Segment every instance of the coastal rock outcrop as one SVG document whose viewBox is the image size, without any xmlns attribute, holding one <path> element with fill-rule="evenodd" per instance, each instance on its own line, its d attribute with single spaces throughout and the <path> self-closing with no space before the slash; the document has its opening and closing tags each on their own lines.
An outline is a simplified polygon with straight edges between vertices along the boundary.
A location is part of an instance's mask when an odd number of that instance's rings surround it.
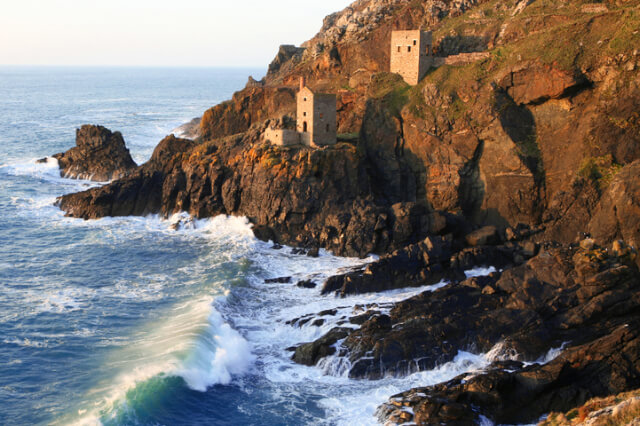
<svg viewBox="0 0 640 426">
<path fill-rule="evenodd" d="M 248 132 L 202 144 L 169 136 L 158 145 L 150 161 L 125 178 L 103 187 L 61 197 L 58 204 L 68 215 L 89 219 L 107 216 L 138 215 L 157 213 L 167 216 L 184 210 L 199 218 L 222 214 L 247 216 L 256 226 L 253 231 L 262 239 L 309 248 L 325 247 L 343 255 L 362 256 L 372 253 L 381 253 L 413 243 L 433 231 L 441 230 L 441 220 L 427 208 L 409 203 L 402 207 L 391 205 L 374 190 L 366 160 L 352 144 L 344 143 L 318 150 L 299 146 L 283 149 L 269 145 L 260 139 L 261 127 L 256 125 Z"/>
<path fill-rule="evenodd" d="M 486 277 L 476 277 L 433 291 L 428 291 L 396 304 L 382 323 L 377 315 L 365 321 L 360 328 L 350 332 L 338 349 L 348 357 L 350 364 L 349 377 L 375 379 L 390 375 L 400 375 L 419 370 L 430 369 L 453 360 L 459 351 L 472 348 L 476 352 L 487 352 L 498 344 L 503 344 L 505 349 L 519 354 L 521 360 L 540 360 L 549 350 L 566 344 L 576 347 L 594 342 L 623 325 L 640 320 L 638 290 L 640 283 L 640 273 L 630 257 L 615 255 L 587 241 L 581 248 L 545 246 L 540 253 L 526 263 Z"/>
<path fill-rule="evenodd" d="M 64 153 L 54 155 L 58 162 L 62 176 L 80 179 L 85 179 L 103 182 L 117 179 L 125 176 L 137 167 L 125 145 L 125 142 L 120 132 L 113 132 L 101 126 L 85 125 L 76 130 L 76 146 Z"/>
<path fill-rule="evenodd" d="M 628 323 L 620 325 L 607 334 L 588 343 L 564 350 L 558 357 L 547 363 L 536 363 L 529 365 L 518 363 L 494 363 L 487 372 L 460 376 L 448 382 L 425 388 L 416 388 L 393 397 L 377 411 L 381 422 L 410 422 L 419 425 L 446 424 L 480 424 L 483 416 L 498 424 L 518 424 L 537 421 L 543 415 L 551 411 L 564 411 L 582 404 L 592 397 L 627 391 L 640 385 L 640 323 L 637 319 Z"/>
</svg>

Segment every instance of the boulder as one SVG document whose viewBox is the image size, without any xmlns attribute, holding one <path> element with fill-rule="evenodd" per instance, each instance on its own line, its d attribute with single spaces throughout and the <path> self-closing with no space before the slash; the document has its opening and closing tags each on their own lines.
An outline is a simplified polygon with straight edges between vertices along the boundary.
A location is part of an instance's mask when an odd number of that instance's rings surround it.
<svg viewBox="0 0 640 426">
<path fill-rule="evenodd" d="M 474 231 L 466 236 L 465 239 L 468 245 L 472 247 L 497 244 L 500 242 L 500 237 L 497 228 L 494 226 L 486 226 Z"/>
<path fill-rule="evenodd" d="M 576 75 L 576 73 L 567 71 L 538 63 L 527 63 L 518 65 L 504 76 L 500 82 L 500 84 L 517 104 L 534 104 L 543 102 L 549 99 L 556 99 L 566 95 L 582 86 L 590 84 L 585 77 Z"/>
<path fill-rule="evenodd" d="M 123 177 L 135 170 L 137 166 L 126 147 L 125 142 L 120 132 L 113 132 L 101 126 L 85 125 L 76 130 L 76 146 L 64 153 L 60 153 L 53 156 L 59 163 L 61 176 L 66 177 L 104 182 L 118 179 Z"/>
<path fill-rule="evenodd" d="M 310 366 L 316 364 L 319 359 L 334 354 L 337 350 L 334 346 L 338 340 L 345 338 L 348 334 L 349 329 L 347 328 L 336 327 L 330 331 L 323 337 L 313 342 L 303 344 L 297 347 L 292 358 L 297 363 Z"/>
</svg>

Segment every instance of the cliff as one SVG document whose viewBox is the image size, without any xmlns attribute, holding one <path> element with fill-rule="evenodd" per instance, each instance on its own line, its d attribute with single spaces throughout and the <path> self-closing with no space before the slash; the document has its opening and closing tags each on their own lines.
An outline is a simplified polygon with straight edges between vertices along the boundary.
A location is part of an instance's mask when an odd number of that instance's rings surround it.
<svg viewBox="0 0 640 426">
<path fill-rule="evenodd" d="M 248 216 L 257 226 L 256 232 L 261 238 L 304 247 L 326 247 L 344 255 L 361 256 L 375 252 L 381 253 L 416 241 L 420 236 L 443 228 L 442 217 L 414 203 L 391 203 L 376 189 L 364 155 L 353 144 L 341 143 L 334 147 L 317 150 L 304 147 L 278 148 L 263 142 L 260 137 L 265 127 L 255 126 L 246 132 L 202 144 L 169 136 L 158 145 L 150 161 L 125 178 L 102 187 L 61 197 L 59 206 L 70 215 L 87 219 L 109 216 L 141 215 L 160 213 L 166 216 L 185 210 L 196 217 L 208 217 L 220 214 Z"/>
<path fill-rule="evenodd" d="M 486 351 L 499 345 L 520 355 L 517 361 L 498 361 L 476 375 L 398 394 L 379 409 L 380 421 L 463 424 L 479 421 L 481 415 L 499 422 L 530 422 L 549 411 L 567 411 L 593 398 L 640 388 L 638 293 L 640 228 L 640 122 L 638 112 L 640 105 L 640 0 L 593 3 L 579 1 L 359 0 L 343 11 L 326 18 L 320 33 L 301 47 L 282 46 L 263 81 L 251 80 L 245 89 L 204 113 L 196 141 L 167 137 L 158 146 L 149 162 L 109 185 L 61 197 L 57 202 L 68 215 L 86 218 L 186 211 L 199 218 L 223 214 L 248 216 L 259 238 L 310 249 L 324 246 L 339 255 L 362 256 L 376 252 L 382 257 L 364 268 L 348 271 L 323 282 L 323 294 L 344 295 L 434 284 L 443 279 L 451 284 L 401 302 L 385 312 L 372 305 L 361 315 L 341 319 L 353 326 L 336 328 L 318 340 L 292 348 L 294 361 L 310 366 L 337 352 L 349 361 L 349 376 L 371 380 L 431 368 L 453 359 L 460 350 Z M 319 149 L 271 146 L 262 140 L 266 126 L 289 124 L 294 117 L 296 86 L 301 75 L 317 90 L 338 93 L 338 145 Z M 399 76 L 388 73 L 390 31 L 420 27 L 433 29 L 437 64 L 417 86 L 409 87 Z M 475 266 L 494 266 L 501 269 L 485 277 L 467 278 L 464 273 Z M 565 350 L 554 360 L 524 363 L 563 345 Z"/>
<path fill-rule="evenodd" d="M 320 33 L 300 49 L 282 48 L 261 87 L 249 87 L 235 95 L 232 103 L 214 108 L 211 119 L 203 123 L 203 134 L 221 136 L 238 132 L 270 115 L 293 114 L 294 98 L 283 99 L 284 87 L 293 89 L 299 75 L 305 75 L 312 86 L 338 93 L 338 125 L 340 134 L 360 134 L 358 149 L 365 155 L 377 187 L 394 199 L 390 202 L 416 202 L 430 209 L 462 214 L 478 226 L 492 224 L 503 228 L 520 223 L 547 228 L 540 239 L 551 238 L 568 243 L 587 230 L 599 200 L 616 172 L 640 156 L 640 130 L 637 113 L 640 92 L 638 80 L 638 2 L 629 1 L 594 9 L 579 2 L 451 2 L 359 1 L 343 11 L 327 18 Z M 485 51 L 483 55 L 468 56 L 433 69 L 419 85 L 410 88 L 395 76 L 387 74 L 390 30 L 421 26 L 434 30 L 437 54 L 443 56 L 465 52 Z M 242 110 L 242 123 L 226 130 L 219 127 L 235 120 Z"/>
</svg>

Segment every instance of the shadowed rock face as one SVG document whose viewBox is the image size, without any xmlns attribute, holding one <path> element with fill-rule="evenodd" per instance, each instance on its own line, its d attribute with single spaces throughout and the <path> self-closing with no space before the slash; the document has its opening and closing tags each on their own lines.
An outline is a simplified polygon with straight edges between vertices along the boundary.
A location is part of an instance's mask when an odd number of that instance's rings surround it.
<svg viewBox="0 0 640 426">
<path fill-rule="evenodd" d="M 102 126 L 84 125 L 76 131 L 76 147 L 72 148 L 66 152 L 54 155 L 58 161 L 62 176 L 81 179 L 87 179 L 102 182 L 118 179 L 128 174 L 137 167 L 125 145 L 125 142 L 120 132 L 113 133 Z"/>
</svg>

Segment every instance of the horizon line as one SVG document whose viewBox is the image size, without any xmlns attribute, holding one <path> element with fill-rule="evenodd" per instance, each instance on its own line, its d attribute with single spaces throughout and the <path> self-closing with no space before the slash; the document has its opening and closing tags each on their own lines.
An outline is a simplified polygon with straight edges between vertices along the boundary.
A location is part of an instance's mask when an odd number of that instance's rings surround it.
<svg viewBox="0 0 640 426">
<path fill-rule="evenodd" d="M 0 67 L 16 67 L 35 68 L 77 68 L 180 68 L 225 69 L 267 69 L 269 66 L 261 65 L 161 65 L 157 64 L 147 65 L 134 64 L 130 65 L 122 64 L 115 65 L 111 64 L 0 64 Z"/>
</svg>

